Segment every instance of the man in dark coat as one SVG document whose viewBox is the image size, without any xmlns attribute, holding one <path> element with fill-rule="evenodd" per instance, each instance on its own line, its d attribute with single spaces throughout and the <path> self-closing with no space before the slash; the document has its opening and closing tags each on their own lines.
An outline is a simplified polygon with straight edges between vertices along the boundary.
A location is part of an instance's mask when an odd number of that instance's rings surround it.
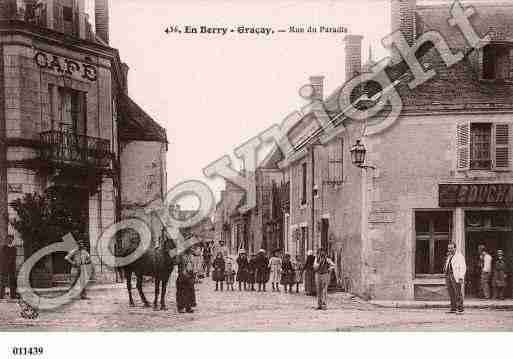
<svg viewBox="0 0 513 359">
<path fill-rule="evenodd" d="M 15 243 L 14 236 L 10 235 L 8 238 L 8 244 L 6 245 L 0 246 L 0 299 L 4 299 L 6 292 L 6 288 L 8 285 L 10 292 L 10 299 L 16 299 L 17 295 L 16 293 L 17 289 L 16 266 L 16 253 L 17 251 Z"/>
<path fill-rule="evenodd" d="M 264 293 L 266 290 L 266 284 L 269 279 L 269 262 L 265 254 L 265 250 L 261 249 L 259 252 L 255 261 L 256 273 L 256 281 L 258 284 L 258 291 L 261 291 L 263 289 Z"/>
</svg>

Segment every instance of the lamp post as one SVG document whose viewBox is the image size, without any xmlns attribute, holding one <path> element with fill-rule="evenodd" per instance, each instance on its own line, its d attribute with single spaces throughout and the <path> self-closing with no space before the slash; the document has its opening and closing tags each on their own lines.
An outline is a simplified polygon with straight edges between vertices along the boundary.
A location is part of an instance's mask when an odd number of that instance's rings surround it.
<svg viewBox="0 0 513 359">
<path fill-rule="evenodd" d="M 365 161 L 366 151 L 365 146 L 362 144 L 360 139 L 358 139 L 355 144 L 355 145 L 352 146 L 351 150 L 350 150 L 352 163 L 356 166 L 365 169 L 370 168 L 375 170 L 376 168 L 375 166 L 369 165 L 364 165 Z"/>
</svg>

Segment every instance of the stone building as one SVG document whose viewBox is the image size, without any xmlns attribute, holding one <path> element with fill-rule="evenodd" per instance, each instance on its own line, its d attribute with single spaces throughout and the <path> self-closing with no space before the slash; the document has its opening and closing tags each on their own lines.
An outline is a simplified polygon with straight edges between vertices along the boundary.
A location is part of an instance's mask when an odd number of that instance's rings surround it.
<svg viewBox="0 0 513 359">
<path fill-rule="evenodd" d="M 313 113 L 307 114 L 288 134 L 294 149 L 291 153 L 282 154 L 280 165 L 290 183 L 290 216 L 285 218 L 290 229 L 286 238 L 289 250 L 303 256 L 306 250 L 326 247 L 336 263 L 339 283 L 349 290 L 366 298 L 389 299 L 446 299 L 443 271 L 448 243 L 453 240 L 465 256 L 469 267 L 465 288 L 466 296 L 474 296 L 478 274 L 476 262 L 478 244 L 485 244 L 493 256 L 498 249 L 503 249 L 510 261 L 513 257 L 513 179 L 511 155 L 512 147 L 513 106 L 512 77 L 513 33 L 509 25 L 513 19 L 513 5 L 473 3 L 476 14 L 469 19 L 480 38 L 490 35 L 491 42 L 479 49 L 471 48 L 458 28 L 449 24 L 450 8 L 448 4 L 418 4 L 413 0 L 391 0 L 392 30 L 401 30 L 410 45 L 419 41 L 426 32 L 436 30 L 442 35 L 454 55 L 460 51 L 464 54 L 462 60 L 447 68 L 434 43 L 426 43 L 418 47 L 416 55 L 425 70 L 433 69 L 437 72 L 433 78 L 412 89 L 407 85 L 415 79 L 407 63 L 399 59 L 397 52 L 384 70 L 395 84 L 403 104 L 400 116 L 392 125 L 377 131 L 369 131 L 369 126 L 380 122 L 392 109 L 387 106 L 364 126 L 362 122 L 341 116 L 337 105 L 339 89 L 325 99 L 322 95 L 322 81 L 312 77 L 312 82 L 336 128 L 343 130 L 328 142 L 323 140 L 323 133 Z M 361 36 L 346 35 L 346 81 L 371 67 L 361 63 Z M 352 164 L 350 151 L 358 139 L 366 147 L 366 161 L 362 168 Z M 370 96 L 381 90 L 371 83 L 354 91 L 367 91 Z M 372 106 L 373 100 L 355 101 L 357 107 Z"/>
<path fill-rule="evenodd" d="M 16 216 L 9 203 L 31 192 L 41 193 L 49 186 L 55 183 L 55 174 L 62 182 L 72 186 L 74 193 L 68 198 L 79 206 L 83 226 L 77 235 L 88 241 L 98 277 L 111 277 L 111 271 L 103 266 L 96 250 L 96 242 L 102 232 L 121 217 L 121 207 L 130 204 L 143 204 L 165 193 L 165 165 L 164 156 L 168 146 L 165 131 L 128 97 L 128 66 L 121 62 L 118 51 L 109 46 L 109 5 L 107 0 L 95 0 L 95 30 L 91 26 L 85 8 L 85 0 L 1 0 L 0 6 L 0 240 L 5 241 L 8 235 L 21 237 L 8 222 Z M 52 271 L 56 277 L 66 276 L 70 269 L 63 259 L 64 253 L 56 253 L 51 257 Z M 22 239 L 20 238 L 18 265 L 24 260 Z"/>
</svg>

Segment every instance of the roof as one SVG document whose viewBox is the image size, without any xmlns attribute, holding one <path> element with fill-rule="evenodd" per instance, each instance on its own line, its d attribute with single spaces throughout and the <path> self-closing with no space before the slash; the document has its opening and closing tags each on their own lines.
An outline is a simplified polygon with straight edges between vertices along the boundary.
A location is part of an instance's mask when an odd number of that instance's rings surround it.
<svg viewBox="0 0 513 359">
<path fill-rule="evenodd" d="M 513 104 L 513 85 L 502 82 L 484 82 L 479 79 L 479 69 L 476 65 L 477 52 L 469 47 L 458 27 L 451 27 L 447 20 L 450 16 L 450 4 L 441 4 L 443 5 L 417 6 L 417 33 L 421 34 L 433 30 L 439 31 L 454 53 L 461 51 L 466 55 L 464 59 L 449 69 L 434 48 L 426 53 L 421 62 L 427 63 L 438 73 L 435 77 L 413 90 L 402 91 L 401 96 L 405 105 L 423 105 L 436 103 L 464 104 L 474 103 Z M 475 13 L 470 20 L 477 34 L 482 38 L 490 33 L 492 40 L 499 40 L 513 41 L 513 3 L 500 4 L 482 3 L 474 3 Z"/>
<path fill-rule="evenodd" d="M 167 131 L 154 120 L 138 105 L 126 94 L 122 94 L 119 98 L 119 112 L 121 113 L 119 129 L 120 139 L 123 141 L 132 141 L 136 140 L 143 141 L 153 141 L 165 143 L 168 143 L 166 132 Z"/>
</svg>

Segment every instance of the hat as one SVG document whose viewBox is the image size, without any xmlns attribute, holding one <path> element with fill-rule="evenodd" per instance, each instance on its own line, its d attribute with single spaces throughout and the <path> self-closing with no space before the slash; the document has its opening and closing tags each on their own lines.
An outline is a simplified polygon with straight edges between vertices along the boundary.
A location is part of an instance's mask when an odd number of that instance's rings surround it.
<svg viewBox="0 0 513 359">
<path fill-rule="evenodd" d="M 265 250 L 264 249 L 260 249 L 259 252 L 260 253 L 265 253 Z"/>
</svg>

